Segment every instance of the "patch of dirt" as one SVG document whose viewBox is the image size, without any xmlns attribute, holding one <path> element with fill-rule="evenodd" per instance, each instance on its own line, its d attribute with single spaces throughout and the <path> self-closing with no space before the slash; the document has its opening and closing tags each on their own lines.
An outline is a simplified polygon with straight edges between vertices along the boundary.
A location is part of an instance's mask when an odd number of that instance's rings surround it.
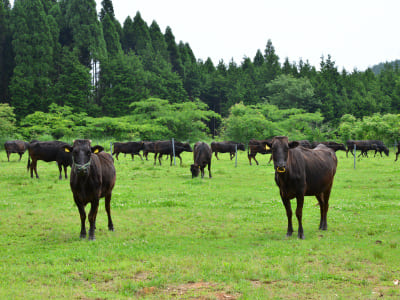
<svg viewBox="0 0 400 300">
<path fill-rule="evenodd" d="M 158 290 L 154 287 L 147 287 L 142 289 L 138 294 L 138 296 L 145 296 L 151 294 L 157 294 L 159 293 L 169 298 L 170 297 L 180 299 L 184 298 L 202 300 L 214 299 L 223 300 L 235 300 L 239 298 L 241 294 L 237 293 L 233 294 L 225 291 L 216 284 L 207 282 L 197 282 L 193 283 L 187 283 L 176 286 L 170 286 L 163 290 Z M 163 298 L 162 296 L 159 298 Z"/>
</svg>

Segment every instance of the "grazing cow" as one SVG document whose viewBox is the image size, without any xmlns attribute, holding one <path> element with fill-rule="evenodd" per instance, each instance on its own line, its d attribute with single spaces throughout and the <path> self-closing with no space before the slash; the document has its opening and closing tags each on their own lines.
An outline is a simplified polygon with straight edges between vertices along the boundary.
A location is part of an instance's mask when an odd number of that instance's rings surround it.
<svg viewBox="0 0 400 300">
<path fill-rule="evenodd" d="M 191 165 L 191 168 L 192 178 L 197 177 L 199 174 L 199 170 L 201 170 L 201 177 L 204 178 L 204 168 L 208 165 L 209 178 L 212 178 L 211 171 L 211 163 L 212 153 L 211 149 L 209 145 L 203 142 L 198 142 L 194 145 L 193 152 L 194 164 Z"/>
<path fill-rule="evenodd" d="M 4 145 L 8 160 L 9 162 L 10 160 L 9 158 L 11 153 L 18 153 L 20 157 L 19 156 L 19 161 L 21 161 L 22 156 L 28 148 L 29 144 L 27 142 L 19 140 L 14 140 L 10 141 L 6 141 Z"/>
<path fill-rule="evenodd" d="M 257 163 L 255 164 L 259 165 L 258 161 L 256 159 L 256 155 L 257 153 L 264 154 L 270 154 L 271 152 L 270 148 L 268 147 L 267 142 L 271 142 L 272 141 L 271 139 L 267 140 L 259 140 L 251 139 L 248 144 L 248 157 L 250 165 L 252 165 L 251 160 L 252 159 Z"/>
<path fill-rule="evenodd" d="M 174 153 L 173 152 L 172 141 L 168 140 L 166 141 L 161 141 L 155 142 L 154 149 L 155 154 L 154 159 L 154 165 L 156 165 L 156 160 L 158 155 L 159 164 L 161 165 L 161 159 L 163 155 L 170 155 L 170 166 L 172 166 L 173 155 Z M 180 155 L 183 151 L 191 152 L 193 151 L 189 143 L 183 143 L 174 141 L 174 144 L 175 156 L 179 158 L 180 160 L 180 165 L 182 165 L 182 159 Z"/>
<path fill-rule="evenodd" d="M 119 153 L 130 154 L 131 154 L 132 160 L 134 160 L 134 155 L 139 155 L 142 161 L 143 159 L 139 151 L 143 150 L 143 142 L 128 142 L 120 143 L 122 142 L 117 142 L 112 145 L 114 146 L 112 155 L 116 154 L 116 158 L 118 161 L 118 157 Z"/>
<path fill-rule="evenodd" d="M 309 149 L 299 146 L 298 142 L 288 142 L 288 138 L 283 136 L 274 137 L 271 143 L 268 144 L 272 150 L 275 173 L 275 181 L 279 188 L 282 201 L 285 207 L 288 221 L 287 236 L 291 236 L 293 232 L 292 219 L 292 212 L 290 200 L 296 198 L 297 202 L 296 215 L 299 224 L 298 231 L 298 237 L 304 240 L 304 235 L 302 223 L 302 211 L 304 200 L 304 196 L 316 196 L 320 207 L 320 221 L 319 230 L 327 230 L 327 214 L 329 206 L 329 198 L 337 165 L 337 158 L 335 152 L 324 145 L 319 145 L 314 149 Z"/>
<path fill-rule="evenodd" d="M 212 142 L 211 145 L 211 149 L 214 154 L 215 152 L 215 157 L 219 160 L 218 155 L 217 157 L 218 152 L 223 153 L 230 153 L 230 159 L 232 160 L 235 156 L 236 144 L 237 146 L 237 150 L 245 151 L 245 147 L 243 143 L 239 143 L 231 141 L 225 141 L 221 142 Z"/>
<path fill-rule="evenodd" d="M 311 143 L 312 147 L 313 148 L 314 148 L 318 146 L 320 144 L 322 144 L 335 151 L 335 152 L 339 150 L 346 151 L 346 146 L 342 143 L 338 143 L 333 141 L 319 142 L 315 142 L 315 141 Z"/>
<path fill-rule="evenodd" d="M 66 153 L 62 147 L 69 144 L 59 141 L 53 141 L 41 142 L 37 141 L 30 143 L 28 149 L 29 153 L 28 162 L 27 168 L 30 169 L 30 175 L 33 179 L 33 172 L 35 172 L 36 178 L 39 178 L 37 171 L 37 161 L 42 160 L 46 162 L 56 161 L 58 165 L 59 171 L 59 179 L 62 179 L 62 167 L 64 168 L 64 172 L 66 180 L 68 178 L 67 173 L 67 167 L 72 165 L 72 160 L 71 153 Z M 32 162 L 30 161 L 32 158 Z"/>
<path fill-rule="evenodd" d="M 154 148 L 155 142 L 152 142 L 147 141 L 143 142 L 143 155 L 146 159 L 147 161 L 148 159 L 148 154 L 150 153 L 154 153 Z"/>
<path fill-rule="evenodd" d="M 389 153 L 389 149 L 385 146 L 383 142 L 378 140 L 347 140 L 346 142 L 347 148 L 346 153 L 346 157 L 348 157 L 349 150 L 354 157 L 355 153 L 353 153 L 354 147 L 355 144 L 356 146 L 356 150 L 360 150 L 361 152 L 358 157 L 360 156 L 364 156 L 368 157 L 368 151 L 371 150 L 375 150 L 375 152 L 374 157 L 378 151 L 381 155 L 382 158 L 382 150 L 388 157 Z"/>
<path fill-rule="evenodd" d="M 86 217 L 85 206 L 90 202 L 91 206 L 88 217 L 90 225 L 89 232 L 89 240 L 95 240 L 96 219 L 100 198 L 105 198 L 105 207 L 108 218 L 108 229 L 113 232 L 114 228 L 111 216 L 110 205 L 112 192 L 116 179 L 116 172 L 112 156 L 108 153 L 102 152 L 104 147 L 98 146 L 91 147 L 91 140 L 75 140 L 73 146 L 67 145 L 63 147 L 65 152 L 72 153 L 73 164 L 71 169 L 70 184 L 71 190 L 73 194 L 74 201 L 78 208 L 80 214 L 81 224 L 80 238 L 86 238 L 86 230 L 85 223 Z"/>
</svg>

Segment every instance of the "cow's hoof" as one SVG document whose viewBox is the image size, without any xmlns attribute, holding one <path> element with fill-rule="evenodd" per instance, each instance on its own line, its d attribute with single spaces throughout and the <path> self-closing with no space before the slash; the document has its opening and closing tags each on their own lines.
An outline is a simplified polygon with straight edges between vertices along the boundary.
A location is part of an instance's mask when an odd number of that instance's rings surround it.
<svg viewBox="0 0 400 300">
<path fill-rule="evenodd" d="M 95 236 L 94 235 L 92 236 L 90 235 L 88 239 L 91 241 L 94 241 L 95 240 Z"/>
<path fill-rule="evenodd" d="M 298 237 L 298 238 L 304 240 L 305 238 L 304 234 L 300 234 L 299 232 Z"/>
<path fill-rule="evenodd" d="M 81 239 L 85 239 L 86 237 L 86 233 L 81 233 L 80 236 Z"/>
</svg>

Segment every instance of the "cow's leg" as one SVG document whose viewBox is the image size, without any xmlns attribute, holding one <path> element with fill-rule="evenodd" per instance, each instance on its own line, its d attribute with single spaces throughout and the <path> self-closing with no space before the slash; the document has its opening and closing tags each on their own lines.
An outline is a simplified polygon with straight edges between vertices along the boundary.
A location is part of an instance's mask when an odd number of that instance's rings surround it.
<svg viewBox="0 0 400 300">
<path fill-rule="evenodd" d="M 9 156 L 10 158 L 10 152 L 6 151 L 7 157 L 8 159 L 8 163 L 10 161 Z"/>
<path fill-rule="evenodd" d="M 33 161 L 32 160 L 32 165 L 30 166 L 32 166 L 34 173 L 35 171 L 36 178 L 39 178 L 37 171 L 37 160 Z M 31 177 L 33 178 L 32 168 L 31 171 Z"/>
<path fill-rule="evenodd" d="M 65 179 L 67 179 L 68 178 L 67 171 L 68 166 L 66 165 L 64 165 L 64 171 Z"/>
<path fill-rule="evenodd" d="M 91 208 L 88 217 L 90 226 L 89 231 L 89 240 L 95 240 L 96 219 L 98 208 L 99 203 L 99 199 L 98 198 L 91 202 Z"/>
<path fill-rule="evenodd" d="M 256 159 L 255 154 L 253 158 L 256 163 L 256 165 L 259 165 L 258 161 Z"/>
<path fill-rule="evenodd" d="M 284 199 L 282 198 L 283 205 L 285 206 L 287 218 L 288 220 L 287 234 L 286 235 L 287 237 L 291 236 L 293 232 L 292 217 L 292 213 L 291 204 L 289 199 Z"/>
<path fill-rule="evenodd" d="M 331 190 L 332 184 L 323 194 L 324 206 L 322 223 L 320 227 L 321 230 L 327 230 L 327 215 L 329 207 L 329 201 Z"/>
<path fill-rule="evenodd" d="M 21 161 L 23 153 L 19 153 L 20 159 L 19 157 L 19 161 Z"/>
<path fill-rule="evenodd" d="M 396 160 L 397 162 L 398 156 L 400 153 L 400 152 L 399 150 L 396 154 L 395 162 Z"/>
<path fill-rule="evenodd" d="M 180 160 L 180 166 L 182 166 L 182 159 L 179 153 L 176 157 L 178 157 Z M 172 163 L 172 160 L 171 161 Z"/>
<path fill-rule="evenodd" d="M 273 158 L 272 153 L 268 162 L 268 164 L 270 164 Z"/>
<path fill-rule="evenodd" d="M 251 156 L 252 155 L 248 154 L 248 158 L 250 166 L 252 165 L 251 160 Z"/>
<path fill-rule="evenodd" d="M 111 193 L 110 193 L 106 195 L 105 196 L 105 208 L 107 213 L 108 219 L 108 228 L 110 231 L 114 231 L 114 228 L 111 216 L 110 201 L 111 203 Z"/>
<path fill-rule="evenodd" d="M 161 167 L 161 159 L 163 154 L 161 153 L 159 153 L 158 158 L 159 164 Z"/>
<path fill-rule="evenodd" d="M 74 200 L 78 208 L 79 214 L 80 214 L 81 224 L 80 238 L 85 238 L 86 236 L 86 226 L 85 228 L 86 215 L 84 207 L 84 205 L 80 203 L 78 199 L 74 196 Z"/>
<path fill-rule="evenodd" d="M 231 160 L 235 157 L 235 153 L 234 152 L 230 152 L 230 160 Z"/>
<path fill-rule="evenodd" d="M 296 215 L 298 222 L 298 238 L 303 239 L 304 239 L 304 235 L 302 223 L 302 213 L 304 201 L 304 196 L 302 195 L 296 197 L 297 200 Z"/>
<path fill-rule="evenodd" d="M 154 156 L 154 165 L 156 165 L 157 157 L 158 153 L 155 153 Z"/>
<path fill-rule="evenodd" d="M 201 178 L 204 178 L 204 167 L 206 166 L 202 166 L 200 167 L 201 173 Z"/>
<path fill-rule="evenodd" d="M 208 165 L 209 178 L 212 178 L 211 171 L 211 161 Z"/>
<path fill-rule="evenodd" d="M 219 159 L 217 155 L 217 152 L 215 152 L 215 156 L 217 159 L 218 161 Z"/>
<path fill-rule="evenodd" d="M 118 151 L 115 155 L 117 160 L 118 160 L 118 157 L 119 153 Z"/>
<path fill-rule="evenodd" d="M 320 222 L 319 229 L 322 230 L 323 230 L 324 220 L 325 213 L 324 215 L 325 208 L 324 193 L 322 193 L 317 195 L 316 196 L 316 197 L 318 201 L 320 208 Z"/>
<path fill-rule="evenodd" d="M 141 159 L 143 162 L 143 158 L 141 154 L 139 153 L 136 154 L 141 158 Z"/>
<path fill-rule="evenodd" d="M 135 154 L 131 153 L 132 161 L 134 161 L 134 155 Z"/>
<path fill-rule="evenodd" d="M 63 179 L 62 178 L 62 164 L 60 163 L 58 163 L 59 173 L 59 180 Z"/>
</svg>

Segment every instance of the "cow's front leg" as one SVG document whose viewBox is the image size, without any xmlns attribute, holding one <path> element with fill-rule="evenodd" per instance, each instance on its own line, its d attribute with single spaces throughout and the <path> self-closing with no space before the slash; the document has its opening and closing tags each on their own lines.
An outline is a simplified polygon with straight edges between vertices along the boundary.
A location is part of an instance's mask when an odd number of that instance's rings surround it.
<svg viewBox="0 0 400 300">
<path fill-rule="evenodd" d="M 302 223 L 302 213 L 304 201 L 304 196 L 302 195 L 296 197 L 297 201 L 296 214 L 296 216 L 298 220 L 298 238 L 303 239 L 305 238 L 304 235 Z"/>
<path fill-rule="evenodd" d="M 86 236 L 86 226 L 85 228 L 86 215 L 84 207 L 84 206 L 74 195 L 74 200 L 77 206 L 80 216 L 81 221 L 81 225 L 80 238 L 85 238 Z"/>
<path fill-rule="evenodd" d="M 88 217 L 90 226 L 89 231 L 89 240 L 95 240 L 96 218 L 98 209 L 99 199 L 95 199 L 95 200 L 91 202 L 91 208 Z"/>
<path fill-rule="evenodd" d="M 286 213 L 288 221 L 287 233 L 286 236 L 289 237 L 291 236 L 293 232 L 292 217 L 292 213 L 291 204 L 289 199 L 286 199 L 282 197 L 282 201 L 285 207 L 286 211 Z"/>
</svg>

